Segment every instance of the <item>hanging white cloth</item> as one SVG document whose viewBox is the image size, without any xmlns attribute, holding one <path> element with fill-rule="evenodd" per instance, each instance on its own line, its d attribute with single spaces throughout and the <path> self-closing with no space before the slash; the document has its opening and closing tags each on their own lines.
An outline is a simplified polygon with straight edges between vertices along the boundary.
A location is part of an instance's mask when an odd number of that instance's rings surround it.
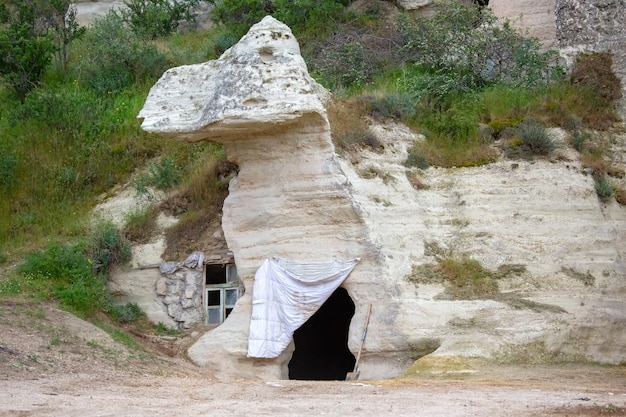
<svg viewBox="0 0 626 417">
<path fill-rule="evenodd" d="M 273 257 L 265 260 L 256 272 L 253 290 L 253 302 L 248 349 L 248 357 L 265 358 L 274 358 L 280 355 L 290 342 L 295 331 L 311 317 L 343 282 L 355 267 L 359 259 L 313 263 L 298 263 L 280 258 Z"/>
</svg>

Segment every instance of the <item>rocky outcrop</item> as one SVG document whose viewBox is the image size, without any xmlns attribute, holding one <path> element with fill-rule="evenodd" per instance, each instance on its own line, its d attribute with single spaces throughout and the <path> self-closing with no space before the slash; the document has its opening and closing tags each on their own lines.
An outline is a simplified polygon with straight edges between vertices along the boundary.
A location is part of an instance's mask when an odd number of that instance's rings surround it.
<svg viewBox="0 0 626 417">
<path fill-rule="evenodd" d="M 229 195 L 224 203 L 223 228 L 229 249 L 233 251 L 238 271 L 247 292 L 225 323 L 202 338 L 188 352 L 194 362 L 233 374 L 283 376 L 290 351 L 274 361 L 245 360 L 251 304 L 250 295 L 255 271 L 267 257 L 276 256 L 302 262 L 311 262 L 360 257 L 361 261 L 345 285 L 357 306 L 355 320 L 362 322 L 367 303 L 379 301 L 380 307 L 372 318 L 372 326 L 380 338 L 371 340 L 370 349 L 397 352 L 408 349 L 405 341 L 384 323 L 394 322 L 397 311 L 386 306 L 394 292 L 394 284 L 380 272 L 381 266 L 376 247 L 371 244 L 361 213 L 352 196 L 331 142 L 329 124 L 323 103 L 329 94 L 309 76 L 297 42 L 289 28 L 271 17 L 267 17 L 252 27 L 240 42 L 215 61 L 170 69 L 153 87 L 140 114 L 143 129 L 187 141 L 209 140 L 223 143 L 229 160 L 239 166 L 238 176 L 230 184 Z M 350 346 L 356 351 L 360 334 L 358 328 L 351 329 Z"/>
<path fill-rule="evenodd" d="M 170 69 L 153 87 L 139 116 L 146 130 L 184 141 L 215 141 L 223 144 L 229 160 L 239 166 L 238 176 L 231 181 L 223 212 L 223 231 L 246 291 L 226 321 L 200 338 L 187 352 L 197 365 L 208 366 L 220 377 L 285 378 L 293 346 L 276 359 L 251 359 L 246 357 L 254 273 L 266 257 L 277 256 L 301 262 L 362 258 L 344 284 L 357 309 L 350 327 L 349 348 L 356 353 L 368 303 L 374 305 L 361 366 L 362 378 L 378 378 L 398 375 L 416 358 L 474 357 L 501 360 L 584 359 L 607 363 L 626 362 L 626 280 L 626 248 L 621 244 L 626 238 L 626 211 L 615 203 L 605 205 L 598 203 L 593 182 L 564 144 L 559 160 L 515 163 L 503 161 L 479 168 L 414 170 L 410 175 L 419 176 L 425 187 L 414 187 L 403 165 L 409 145 L 421 137 L 399 126 L 376 127 L 374 132 L 384 143 L 384 153 L 366 152 L 353 163 L 336 156 L 323 103 L 328 94 L 309 76 L 297 43 L 288 27 L 268 16 L 216 61 Z M 431 247 L 475 259 L 491 271 L 510 264 L 520 269 L 499 279 L 499 291 L 520 301 L 512 305 L 499 299 L 460 300 L 445 298 L 445 284 L 414 275 L 416 270 L 435 261 Z"/>
<path fill-rule="evenodd" d="M 543 44 L 549 47 L 554 47 L 556 39 L 555 4 L 555 0 L 541 0 L 537 1 L 527 0 L 522 0 L 513 2 L 505 0 L 489 0 L 489 7 L 498 18 L 510 20 L 513 26 L 520 30 L 524 34 L 538 38 Z"/>
<path fill-rule="evenodd" d="M 556 33 L 560 49 L 569 61 L 573 62 L 576 54 L 580 52 L 609 52 L 613 54 L 613 70 L 622 81 L 622 86 L 626 94 L 626 0 L 600 0 L 590 1 L 568 0 L 556 0 Z"/>
</svg>

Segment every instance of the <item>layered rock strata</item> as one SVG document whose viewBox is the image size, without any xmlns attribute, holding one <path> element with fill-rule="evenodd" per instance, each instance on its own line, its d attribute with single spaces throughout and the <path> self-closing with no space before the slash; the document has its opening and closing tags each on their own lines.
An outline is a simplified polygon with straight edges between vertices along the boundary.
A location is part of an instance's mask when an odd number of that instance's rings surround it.
<svg viewBox="0 0 626 417">
<path fill-rule="evenodd" d="M 196 364 L 210 367 L 218 377 L 286 378 L 292 346 L 277 359 L 265 360 L 246 358 L 254 273 L 266 257 L 277 256 L 301 262 L 362 258 L 344 285 L 357 307 L 350 329 L 349 348 L 356 353 L 368 303 L 374 305 L 361 366 L 361 378 L 378 378 L 398 375 L 417 357 L 426 355 L 421 361 L 442 358 L 479 358 L 502 361 L 589 360 L 606 363 L 626 362 L 626 283 L 625 249 L 626 211 L 616 203 L 600 204 L 595 194 L 593 179 L 585 174 L 560 132 L 552 132 L 561 143 L 560 157 L 554 161 L 502 161 L 479 168 L 413 170 L 408 174 L 420 177 L 424 187 L 414 187 L 403 166 L 409 146 L 421 137 L 397 126 L 377 127 L 373 132 L 384 144 L 384 153 L 366 152 L 353 162 L 336 157 L 324 105 L 325 91 L 309 76 L 294 36 L 286 26 L 267 16 L 218 60 L 169 70 L 152 89 L 140 114 L 144 129 L 184 141 L 217 141 L 224 145 L 228 159 L 240 166 L 224 205 L 223 230 L 246 291 L 225 323 L 202 336 L 187 352 Z M 414 268 L 437 262 L 430 246 L 442 247 L 448 254 L 475 259 L 491 271 L 503 266 L 523 266 L 520 273 L 509 274 L 498 281 L 499 292 L 518 301 L 515 306 L 495 297 L 475 300 L 446 299 L 446 284 L 415 275 Z M 619 137 L 616 146 L 623 150 L 625 137 Z"/>
<path fill-rule="evenodd" d="M 335 154 L 323 101 L 329 94 L 310 77 L 296 40 L 288 27 L 271 17 L 266 17 L 252 28 L 239 42 L 215 61 L 175 68 L 167 71 L 152 89 L 140 114 L 145 130 L 186 141 L 215 141 L 223 144 L 228 159 L 239 166 L 238 177 L 231 182 L 223 210 L 223 231 L 247 292 L 223 325 L 202 337 L 188 352 L 194 362 L 230 374 L 284 376 L 290 351 L 273 361 L 246 359 L 248 326 L 251 310 L 251 295 L 254 273 L 266 257 L 277 256 L 300 262 L 312 262 L 362 258 L 344 285 L 357 306 L 354 323 L 361 323 L 368 303 L 377 303 L 372 318 L 373 333 L 380 337 L 370 339 L 369 351 L 403 351 L 407 344 L 384 323 L 393 323 L 396 313 L 388 304 L 394 289 L 382 273 L 376 248 L 370 243 L 360 210 L 349 192 L 348 185 Z M 359 324 L 351 327 L 350 347 L 356 352 L 360 335 Z"/>
</svg>

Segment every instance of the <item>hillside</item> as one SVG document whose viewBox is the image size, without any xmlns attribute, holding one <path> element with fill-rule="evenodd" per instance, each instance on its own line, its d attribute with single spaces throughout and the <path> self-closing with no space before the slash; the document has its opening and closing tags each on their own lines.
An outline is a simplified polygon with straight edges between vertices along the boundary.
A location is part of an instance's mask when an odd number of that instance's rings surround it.
<svg viewBox="0 0 626 417">
<path fill-rule="evenodd" d="M 623 122 L 581 100 L 571 85 L 544 88 L 536 97 L 517 87 L 462 85 L 473 90 L 438 103 L 433 96 L 416 102 L 399 87 L 418 86 L 433 73 L 386 73 L 398 90 L 384 90 L 385 83 L 365 84 L 348 93 L 339 89 L 332 95 L 310 74 L 293 31 L 273 18 L 265 18 L 222 55 L 199 64 L 174 66 L 155 83 L 147 96 L 126 90 L 115 98 L 116 108 L 132 114 L 123 131 L 112 131 L 112 143 L 97 149 L 101 157 L 140 156 L 118 172 L 117 182 L 90 165 L 60 166 L 54 188 L 68 193 L 60 201 L 76 196 L 90 219 L 108 219 L 134 242 L 128 250 L 133 259 L 111 266 L 97 257 L 91 239 L 79 240 L 79 226 L 58 226 L 54 240 L 20 243 L 18 250 L 45 247 L 18 267 L 22 255 L 9 251 L 11 262 L 2 261 L 0 343 L 1 398 L 0 415 L 115 415 L 133 410 L 134 415 L 149 415 L 184 405 L 190 415 L 248 414 L 250 409 L 279 415 L 372 412 L 383 415 L 556 415 L 625 414 L 626 310 L 626 210 L 624 205 L 626 142 Z M 341 286 L 351 300 L 331 311 L 318 336 L 347 317 L 342 348 L 352 354 L 359 349 L 368 304 L 372 314 L 360 364 L 362 383 L 287 381 L 297 347 L 292 340 L 278 357 L 255 358 L 248 350 L 251 322 L 264 300 L 254 299 L 259 265 L 272 256 L 305 266 L 354 259 L 359 262 Z M 215 290 L 202 267 L 181 266 L 177 272 L 160 272 L 162 261 L 179 262 L 196 251 L 233 262 L 237 269 L 237 300 L 220 326 L 206 324 L 208 291 Z M 2 185 L 16 203 L 1 207 L 19 222 L 3 225 L 19 243 L 42 214 L 16 215 L 15 209 L 29 200 L 6 180 Z M 83 277 L 107 284 L 93 290 L 93 305 L 79 298 Z M 87 128 L 67 142 L 71 145 L 107 140 Z M 533 148 L 524 135 L 538 127 L 546 148 Z M 128 219 L 140 209 L 149 222 L 131 231 Z M 56 95 L 36 92 L 26 98 L 27 108 Z M 302 304 L 297 311 L 307 318 L 325 306 Z M 30 126 L 42 126 L 27 112 L 10 117 L 26 117 Z M 516 103 L 510 108 L 493 108 L 498 99 Z M 323 53 L 307 51 L 320 69 Z M 85 201 L 103 186 L 95 206 Z M 124 246 L 103 254 L 122 258 Z M 57 130 L 50 146 L 61 142 L 64 130 Z M 61 310 L 55 300 L 92 324 Z M 22 132 L 7 129 L 16 144 Z M 52 271 L 33 269 L 39 260 Z M 53 256 L 67 256 L 56 269 Z M 83 169 L 93 169 L 92 177 L 83 177 Z"/>
</svg>

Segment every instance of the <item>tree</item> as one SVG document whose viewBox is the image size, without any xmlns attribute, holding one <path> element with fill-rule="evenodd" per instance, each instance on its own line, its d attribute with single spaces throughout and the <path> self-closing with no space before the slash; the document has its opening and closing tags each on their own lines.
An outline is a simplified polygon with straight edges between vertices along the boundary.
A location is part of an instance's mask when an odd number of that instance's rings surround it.
<svg viewBox="0 0 626 417">
<path fill-rule="evenodd" d="M 70 42 L 82 35 L 84 29 L 79 28 L 75 18 L 75 10 L 70 8 L 70 0 L 6 0 L 0 4 L 0 75 L 13 89 L 20 100 L 24 101 L 26 94 L 35 88 L 39 83 L 43 73 L 56 53 L 59 65 L 63 70 L 67 61 L 67 47 Z"/>
<path fill-rule="evenodd" d="M 203 0 L 126 0 L 125 3 L 126 8 L 120 12 L 123 19 L 132 29 L 137 35 L 144 36 L 151 39 L 169 35 L 177 29 L 182 22 L 194 22 L 196 15 L 194 10 Z"/>
</svg>

